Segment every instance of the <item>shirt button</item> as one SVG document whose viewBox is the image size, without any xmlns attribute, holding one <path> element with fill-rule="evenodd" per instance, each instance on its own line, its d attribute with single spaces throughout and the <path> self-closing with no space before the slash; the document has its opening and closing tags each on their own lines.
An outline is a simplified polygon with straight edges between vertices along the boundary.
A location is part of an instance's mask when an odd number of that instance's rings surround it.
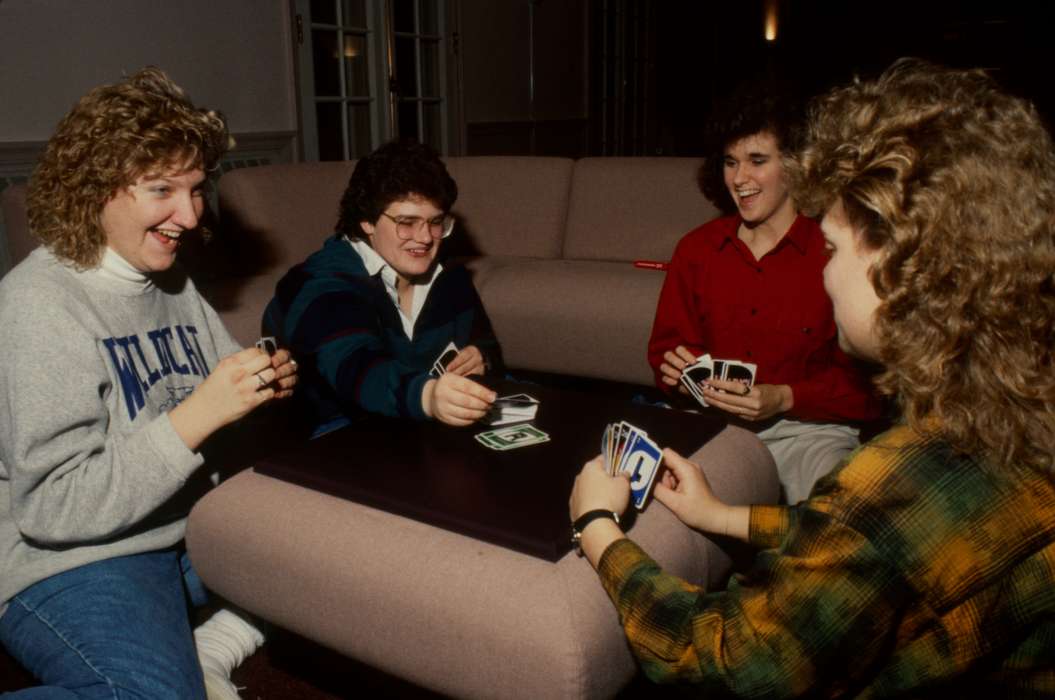
<svg viewBox="0 0 1055 700">
<path fill-rule="evenodd" d="M 752 308 L 750 311 L 750 312 L 752 316 L 757 315 L 757 310 L 756 308 Z"/>
<path fill-rule="evenodd" d="M 751 351 L 747 351 L 746 354 L 747 357 L 752 357 L 752 353 Z"/>
</svg>

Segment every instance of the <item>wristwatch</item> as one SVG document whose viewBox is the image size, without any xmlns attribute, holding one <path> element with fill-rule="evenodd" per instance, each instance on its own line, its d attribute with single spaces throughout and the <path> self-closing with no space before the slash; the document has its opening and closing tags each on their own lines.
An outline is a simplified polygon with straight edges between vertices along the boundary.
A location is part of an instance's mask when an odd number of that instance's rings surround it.
<svg viewBox="0 0 1055 700">
<path fill-rule="evenodd" d="M 589 523 L 600 518 L 608 518 L 614 521 L 617 525 L 620 523 L 618 514 L 612 511 L 604 509 L 595 509 L 586 512 L 578 517 L 571 525 L 571 542 L 576 553 L 580 557 L 584 555 L 581 545 L 582 532 Z"/>
</svg>

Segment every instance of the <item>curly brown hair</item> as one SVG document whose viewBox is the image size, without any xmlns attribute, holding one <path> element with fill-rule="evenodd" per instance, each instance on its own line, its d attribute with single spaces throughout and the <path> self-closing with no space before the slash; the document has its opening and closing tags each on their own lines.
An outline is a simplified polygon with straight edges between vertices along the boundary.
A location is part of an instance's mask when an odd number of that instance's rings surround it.
<svg viewBox="0 0 1055 700">
<path fill-rule="evenodd" d="M 357 162 L 339 206 L 337 232 L 348 238 L 367 238 L 359 225 L 363 221 L 376 223 L 385 209 L 392 203 L 415 195 L 423 198 L 442 211 L 449 212 L 458 196 L 457 186 L 437 152 L 427 145 L 408 139 L 387 142 Z"/>
<path fill-rule="evenodd" d="M 874 81 L 858 82 L 817 99 L 811 109 L 805 149 L 788 167 L 793 197 L 805 213 L 816 216 L 841 199 L 860 244 L 880 253 L 870 279 L 881 302 L 874 316 L 880 359 L 886 370 L 877 380 L 881 391 L 897 397 L 908 423 L 918 430 L 938 435 L 955 448 L 1004 466 L 1020 465 L 1051 470 L 1055 451 L 1055 323 L 1055 148 L 1032 104 L 1003 92 L 984 72 L 941 68 L 915 59 L 901 59 Z"/>
<path fill-rule="evenodd" d="M 148 67 L 114 84 L 96 87 L 81 98 L 58 125 L 30 179 L 27 194 L 27 210 L 31 231 L 59 258 L 82 270 L 98 264 L 107 239 L 100 223 L 102 210 L 121 188 L 132 185 L 139 177 L 192 168 L 215 169 L 231 141 L 223 115 L 195 107 L 184 92 L 158 68 Z"/>
</svg>

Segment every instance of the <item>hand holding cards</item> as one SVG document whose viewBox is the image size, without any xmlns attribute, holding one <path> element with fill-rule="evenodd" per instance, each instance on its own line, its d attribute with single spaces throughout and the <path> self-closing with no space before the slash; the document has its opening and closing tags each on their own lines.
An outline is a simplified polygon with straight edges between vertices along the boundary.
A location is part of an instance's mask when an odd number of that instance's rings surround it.
<svg viewBox="0 0 1055 700">
<path fill-rule="evenodd" d="M 662 462 L 662 452 L 656 443 L 649 438 L 646 432 L 624 421 L 607 425 L 602 436 L 601 449 L 605 469 L 609 475 L 625 474 L 630 478 L 631 498 L 636 509 L 641 510 L 644 506 Z"/>
<path fill-rule="evenodd" d="M 736 360 L 712 359 L 709 354 L 704 354 L 693 363 L 683 368 L 681 376 L 681 382 L 695 399 L 704 407 L 709 406 L 700 387 L 703 382 L 712 379 L 743 382 L 747 387 L 753 386 L 757 369 L 756 364 L 743 362 Z"/>
</svg>

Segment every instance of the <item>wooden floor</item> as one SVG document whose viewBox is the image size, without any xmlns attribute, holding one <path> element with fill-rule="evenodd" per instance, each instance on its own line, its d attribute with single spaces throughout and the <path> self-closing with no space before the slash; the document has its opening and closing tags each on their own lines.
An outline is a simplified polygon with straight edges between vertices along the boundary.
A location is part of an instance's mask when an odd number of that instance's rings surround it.
<svg viewBox="0 0 1055 700">
<path fill-rule="evenodd" d="M 358 663 L 291 633 L 273 629 L 267 631 L 268 642 L 233 673 L 232 679 L 239 688 L 242 700 L 343 700 L 347 698 L 379 697 L 396 700 L 434 700 L 444 697 Z M 36 686 L 33 678 L 0 649 L 0 693 Z M 666 697 L 666 693 L 639 676 L 620 694 L 618 700 L 642 700 L 646 698 Z"/>
<path fill-rule="evenodd" d="M 443 697 L 362 665 L 295 635 L 278 630 L 268 630 L 268 642 L 233 673 L 232 679 L 241 690 L 242 700 L 341 700 L 345 698 L 378 697 L 401 699 L 429 700 Z M 37 685 L 32 677 L 0 649 L 0 694 Z"/>
</svg>

